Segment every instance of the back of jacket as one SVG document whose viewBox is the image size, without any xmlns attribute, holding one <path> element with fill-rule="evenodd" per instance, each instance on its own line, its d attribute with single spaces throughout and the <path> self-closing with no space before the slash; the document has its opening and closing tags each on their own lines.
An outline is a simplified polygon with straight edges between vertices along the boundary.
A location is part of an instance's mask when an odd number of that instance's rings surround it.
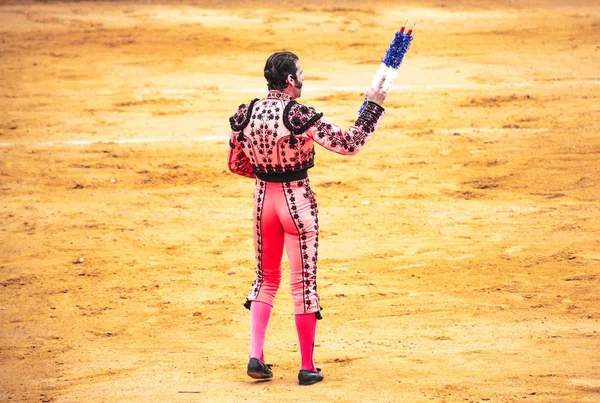
<svg viewBox="0 0 600 403">
<path fill-rule="evenodd" d="M 348 155 L 355 154 L 363 148 L 372 136 L 384 113 L 384 109 L 371 101 L 359 116 L 354 125 L 346 131 L 333 124 L 314 109 L 295 102 L 289 94 L 274 90 L 269 92 L 267 97 L 261 100 L 256 99 L 249 103 L 240 105 L 237 113 L 230 118 L 231 130 L 229 159 L 228 164 L 231 171 L 240 175 L 253 178 L 258 174 L 264 175 L 302 171 L 314 167 L 314 141 L 334 152 Z"/>
</svg>

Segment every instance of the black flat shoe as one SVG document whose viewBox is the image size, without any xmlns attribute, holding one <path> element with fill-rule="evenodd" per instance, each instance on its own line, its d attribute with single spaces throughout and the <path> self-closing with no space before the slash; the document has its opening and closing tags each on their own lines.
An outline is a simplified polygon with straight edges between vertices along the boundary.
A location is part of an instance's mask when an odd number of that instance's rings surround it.
<svg viewBox="0 0 600 403">
<path fill-rule="evenodd" d="M 256 358 L 251 358 L 248 364 L 247 369 L 247 374 L 251 377 L 255 379 L 269 379 L 273 377 L 273 373 L 271 369 L 272 365 L 270 364 L 265 364 Z"/>
<path fill-rule="evenodd" d="M 316 368 L 317 370 L 318 371 L 314 372 L 306 370 L 300 370 L 298 376 L 299 384 L 302 385 L 311 385 L 321 381 L 325 378 L 324 377 L 322 373 L 320 368 Z"/>
</svg>

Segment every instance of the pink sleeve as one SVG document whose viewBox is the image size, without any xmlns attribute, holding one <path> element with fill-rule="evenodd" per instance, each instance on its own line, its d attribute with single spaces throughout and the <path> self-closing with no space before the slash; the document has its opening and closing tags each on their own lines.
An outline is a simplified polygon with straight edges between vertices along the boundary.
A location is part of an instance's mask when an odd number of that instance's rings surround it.
<svg viewBox="0 0 600 403">
<path fill-rule="evenodd" d="M 322 117 L 306 130 L 306 134 L 316 142 L 327 149 L 334 152 L 345 155 L 353 155 L 359 152 L 368 143 L 381 120 L 384 114 L 384 108 L 373 102 L 369 102 L 354 124 L 346 131 L 335 125 L 326 118 Z"/>
<path fill-rule="evenodd" d="M 254 173 L 248 157 L 244 152 L 237 138 L 240 131 L 232 131 L 230 139 L 229 144 L 228 166 L 230 171 L 236 174 L 250 178 L 254 178 L 256 177 Z"/>
</svg>

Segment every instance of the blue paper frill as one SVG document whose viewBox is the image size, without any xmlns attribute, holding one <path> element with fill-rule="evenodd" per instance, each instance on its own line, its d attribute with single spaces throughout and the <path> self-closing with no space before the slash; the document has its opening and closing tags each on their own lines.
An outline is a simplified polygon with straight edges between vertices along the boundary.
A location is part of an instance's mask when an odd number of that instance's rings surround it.
<svg viewBox="0 0 600 403">
<path fill-rule="evenodd" d="M 388 67 L 395 69 L 398 69 L 403 60 L 404 57 L 409 48 L 413 38 L 412 36 L 405 33 L 396 32 L 396 33 L 388 49 L 382 62 L 384 64 Z M 359 110 L 359 115 L 363 111 L 366 106 L 367 102 L 366 96 Z"/>
<path fill-rule="evenodd" d="M 398 68 L 404 56 L 402 52 L 404 43 L 409 36 L 404 33 L 396 32 L 396 33 L 388 49 L 382 62 L 387 66 L 396 69 Z"/>
<path fill-rule="evenodd" d="M 404 57 L 408 50 L 413 39 L 414 38 L 410 35 L 402 34 L 406 36 L 405 37 L 401 45 L 400 46 L 398 53 L 398 57 L 397 61 L 398 63 L 396 68 L 398 68 L 402 62 Z"/>
</svg>

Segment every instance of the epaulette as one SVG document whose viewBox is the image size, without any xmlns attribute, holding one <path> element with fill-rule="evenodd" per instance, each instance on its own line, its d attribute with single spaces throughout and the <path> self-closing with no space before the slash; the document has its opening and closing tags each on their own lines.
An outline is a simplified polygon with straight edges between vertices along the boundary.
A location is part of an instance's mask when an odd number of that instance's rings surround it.
<svg viewBox="0 0 600 403">
<path fill-rule="evenodd" d="M 307 130 L 311 126 L 324 115 L 321 113 L 317 113 L 314 108 L 305 106 L 294 101 L 290 101 L 285 107 L 283 115 L 283 120 L 284 124 L 288 130 L 297 135 L 301 134 Z"/>
<path fill-rule="evenodd" d="M 244 129 L 248 124 L 251 118 L 252 112 L 254 105 L 259 99 L 257 98 L 253 100 L 248 104 L 242 104 L 240 105 L 236 114 L 229 118 L 231 129 L 234 131 L 240 131 Z"/>
<path fill-rule="evenodd" d="M 294 101 L 290 101 L 285 107 L 283 115 L 283 122 L 286 128 L 291 132 L 290 141 L 290 146 L 294 146 L 297 142 L 295 135 L 299 135 L 303 133 L 324 115 L 321 113 L 317 113 L 314 108 L 305 106 Z"/>
</svg>

